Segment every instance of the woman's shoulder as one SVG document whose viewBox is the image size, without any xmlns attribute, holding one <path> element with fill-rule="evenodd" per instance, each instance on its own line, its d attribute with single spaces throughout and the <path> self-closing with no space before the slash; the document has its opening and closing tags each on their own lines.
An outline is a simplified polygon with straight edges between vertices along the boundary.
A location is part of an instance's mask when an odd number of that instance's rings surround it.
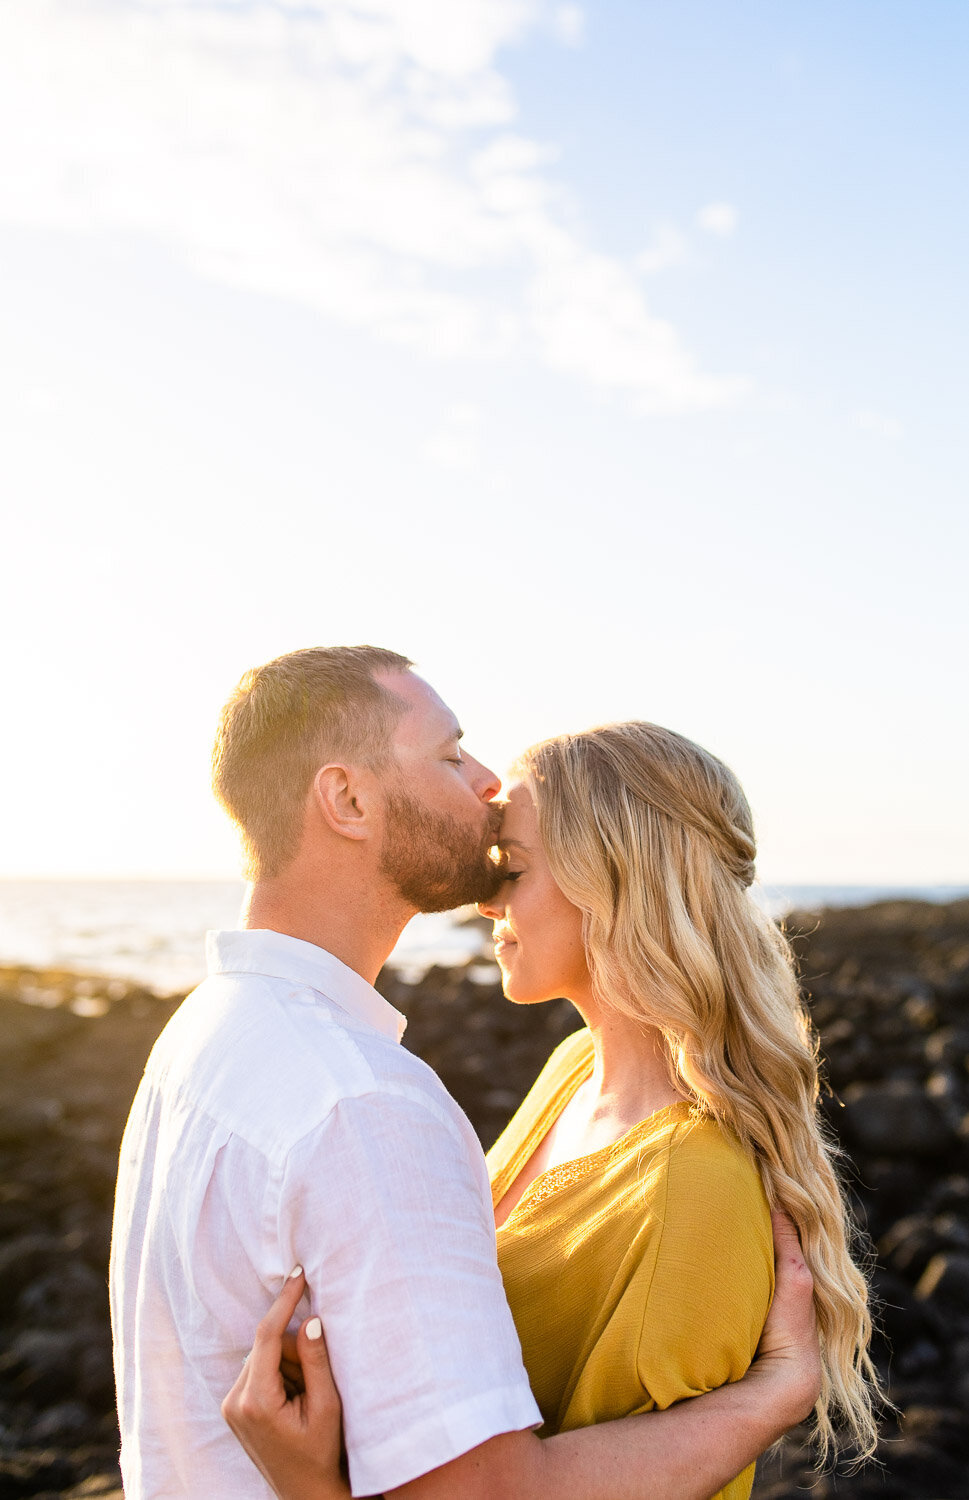
<svg viewBox="0 0 969 1500">
<path fill-rule="evenodd" d="M 676 1129 L 667 1158 L 662 1200 L 661 1229 L 650 1287 L 650 1305 L 654 1313 L 661 1306 L 668 1324 L 689 1328 L 702 1341 L 696 1310 L 701 1309 L 711 1328 L 749 1322 L 754 1347 L 773 1287 L 773 1251 L 770 1213 L 757 1160 L 733 1133 L 708 1116 L 695 1112 Z M 647 1343 L 653 1337 L 646 1327 Z"/>
<path fill-rule="evenodd" d="M 648 1272 L 638 1351 L 639 1376 L 660 1408 L 742 1376 L 753 1357 L 773 1291 L 773 1260 L 770 1217 L 756 1161 L 733 1134 L 696 1110 L 678 1124 L 666 1156 L 666 1181 L 660 1186 L 654 1256 L 645 1268 Z"/>
<path fill-rule="evenodd" d="M 685 1212 L 703 1217 L 716 1217 L 728 1212 L 752 1213 L 761 1222 L 769 1225 L 769 1213 L 760 1170 L 754 1152 L 746 1147 L 730 1129 L 707 1114 L 695 1110 L 675 1130 L 668 1158 L 668 1193 L 673 1205 L 683 1204 Z"/>
</svg>

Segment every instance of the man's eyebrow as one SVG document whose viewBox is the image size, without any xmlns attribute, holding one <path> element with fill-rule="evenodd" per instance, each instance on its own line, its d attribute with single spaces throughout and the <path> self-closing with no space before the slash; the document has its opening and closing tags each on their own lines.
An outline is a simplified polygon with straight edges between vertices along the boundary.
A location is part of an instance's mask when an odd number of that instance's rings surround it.
<svg viewBox="0 0 969 1500">
<path fill-rule="evenodd" d="M 439 748 L 446 748 L 456 741 L 460 741 L 464 736 L 464 731 L 455 723 L 454 727 L 442 742 Z"/>
<path fill-rule="evenodd" d="M 498 846 L 502 850 L 514 847 L 526 853 L 531 852 L 530 847 L 518 840 L 514 839 L 499 839 Z"/>
</svg>

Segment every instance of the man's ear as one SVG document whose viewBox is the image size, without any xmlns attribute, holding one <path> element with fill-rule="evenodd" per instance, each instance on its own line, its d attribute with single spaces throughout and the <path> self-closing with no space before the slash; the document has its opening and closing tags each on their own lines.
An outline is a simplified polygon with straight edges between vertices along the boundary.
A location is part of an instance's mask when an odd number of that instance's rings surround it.
<svg viewBox="0 0 969 1500">
<path fill-rule="evenodd" d="M 312 799 L 319 813 L 332 831 L 347 839 L 362 840 L 372 836 L 374 830 L 373 815 L 373 790 L 363 775 L 354 767 L 341 764 L 329 764 L 318 770 L 312 786 Z"/>
</svg>

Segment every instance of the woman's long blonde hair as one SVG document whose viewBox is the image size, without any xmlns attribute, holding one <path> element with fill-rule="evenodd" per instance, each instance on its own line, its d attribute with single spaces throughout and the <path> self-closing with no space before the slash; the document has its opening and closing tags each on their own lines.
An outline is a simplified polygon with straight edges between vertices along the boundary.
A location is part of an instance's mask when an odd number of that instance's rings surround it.
<svg viewBox="0 0 969 1500">
<path fill-rule="evenodd" d="M 675 1080 L 699 1109 L 727 1127 L 757 1156 L 770 1205 L 784 1209 L 796 1223 L 814 1284 L 822 1348 L 822 1390 L 816 1410 L 820 1462 L 846 1439 L 859 1459 L 872 1455 L 877 1439 L 873 1402 L 882 1393 L 868 1352 L 871 1330 L 866 1279 L 850 1254 L 856 1235 L 832 1161 L 839 1154 L 819 1123 L 818 1045 L 799 993 L 789 944 L 749 894 L 756 852 L 750 808 L 735 775 L 720 761 L 682 736 L 649 723 L 629 722 L 550 739 L 527 750 L 516 768 L 533 796 L 543 843 L 553 876 L 567 898 L 582 911 L 587 958 L 598 1001 L 664 1035 Z"/>
</svg>

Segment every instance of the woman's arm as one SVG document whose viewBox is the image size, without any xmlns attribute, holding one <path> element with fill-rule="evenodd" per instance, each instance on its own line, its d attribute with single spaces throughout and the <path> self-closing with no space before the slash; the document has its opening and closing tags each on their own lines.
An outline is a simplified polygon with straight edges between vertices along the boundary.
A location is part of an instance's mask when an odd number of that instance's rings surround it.
<svg viewBox="0 0 969 1500">
<path fill-rule="evenodd" d="M 663 1187 L 662 1229 L 655 1260 L 647 1265 L 648 1281 L 643 1305 L 637 1364 L 640 1381 L 658 1409 L 664 1410 L 683 1400 L 739 1380 L 749 1368 L 757 1349 L 773 1293 L 773 1247 L 769 1211 L 756 1164 L 710 1120 L 689 1126 L 671 1154 Z"/>
<path fill-rule="evenodd" d="M 820 1388 L 820 1365 L 811 1280 L 792 1224 L 774 1215 L 776 1292 L 755 1363 L 742 1380 L 672 1408 L 558 1435 L 543 1441 L 530 1432 L 508 1432 L 388 1493 L 388 1500 L 543 1500 L 553 1493 L 560 1500 L 706 1500 L 812 1409 Z M 222 1408 L 230 1425 L 281 1500 L 343 1500 L 350 1493 L 338 1473 L 340 1400 L 331 1378 L 323 1338 L 309 1339 L 314 1319 L 301 1327 L 297 1347 L 304 1371 L 305 1393 L 288 1403 L 279 1369 L 283 1334 L 304 1286 L 301 1277 L 286 1286 L 258 1330 L 252 1355 Z"/>
<path fill-rule="evenodd" d="M 792 1223 L 774 1215 L 776 1293 L 755 1364 L 741 1381 L 682 1402 L 667 1411 L 653 1412 L 571 1431 L 542 1441 L 530 1433 L 505 1434 L 437 1470 L 388 1493 L 387 1500 L 542 1500 L 553 1494 L 557 1500 L 708 1500 L 786 1431 L 809 1414 L 820 1390 L 820 1361 L 813 1302 L 813 1285 Z"/>
</svg>

